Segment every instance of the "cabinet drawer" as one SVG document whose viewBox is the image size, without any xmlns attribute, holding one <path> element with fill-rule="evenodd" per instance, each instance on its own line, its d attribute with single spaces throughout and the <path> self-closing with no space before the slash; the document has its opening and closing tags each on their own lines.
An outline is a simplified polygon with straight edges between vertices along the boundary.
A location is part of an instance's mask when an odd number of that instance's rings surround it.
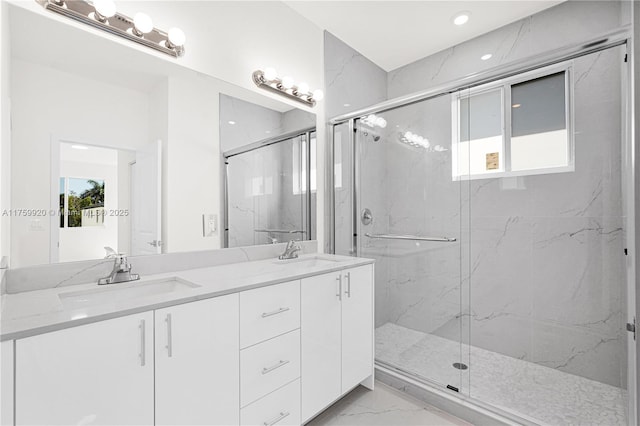
<svg viewBox="0 0 640 426">
<path fill-rule="evenodd" d="M 300 322 L 300 281 L 294 281 L 243 292 L 240 295 L 240 347 L 244 348 L 299 328 Z"/>
<path fill-rule="evenodd" d="M 299 426 L 301 422 L 300 413 L 300 380 L 298 379 L 242 409 L 240 414 L 242 426 L 256 425 L 263 426 L 282 426 L 286 425 Z"/>
<path fill-rule="evenodd" d="M 300 331 L 299 329 L 278 337 L 243 350 L 240 353 L 240 362 L 241 406 L 243 407 L 271 392 L 300 377 Z"/>
</svg>

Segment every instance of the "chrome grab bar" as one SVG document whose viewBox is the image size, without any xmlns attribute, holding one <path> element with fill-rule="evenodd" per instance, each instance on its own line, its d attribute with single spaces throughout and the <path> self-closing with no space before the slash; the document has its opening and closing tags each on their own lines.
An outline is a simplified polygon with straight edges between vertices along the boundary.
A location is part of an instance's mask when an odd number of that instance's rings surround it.
<svg viewBox="0 0 640 426">
<path fill-rule="evenodd" d="M 284 229 L 254 229 L 254 232 L 271 233 L 283 233 L 292 234 L 297 233 L 304 234 L 307 232 L 303 230 L 298 230 L 294 229 L 290 230 Z"/>
<path fill-rule="evenodd" d="M 457 241 L 456 238 L 444 237 L 424 237 L 412 235 L 402 235 L 380 234 L 375 234 L 365 233 L 365 237 L 366 236 L 373 239 L 383 239 L 404 240 L 423 241 L 446 242 L 453 242 Z"/>
</svg>

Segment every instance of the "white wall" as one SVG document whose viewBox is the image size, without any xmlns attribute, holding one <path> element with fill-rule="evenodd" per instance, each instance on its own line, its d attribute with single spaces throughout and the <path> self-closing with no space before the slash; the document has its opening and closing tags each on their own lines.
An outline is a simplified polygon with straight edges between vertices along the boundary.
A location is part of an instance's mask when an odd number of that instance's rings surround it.
<svg viewBox="0 0 640 426">
<path fill-rule="evenodd" d="M 11 192 L 9 175 L 11 168 L 11 141 L 10 118 L 10 65 L 11 61 L 9 13 L 8 6 L 5 2 L 0 2 L 0 249 L 0 268 L 3 256 L 9 256 L 10 246 L 10 217 L 1 215 L 2 211 L 10 209 L 10 198 Z"/>
<path fill-rule="evenodd" d="M 163 156 L 165 160 L 164 177 L 164 214 L 165 232 L 163 238 L 166 252 L 173 252 L 212 249 L 220 247 L 220 230 L 212 237 L 203 237 L 202 226 L 202 214 L 213 213 L 220 217 L 220 191 L 221 187 L 219 129 L 218 122 L 219 112 L 218 91 L 214 81 L 203 76 L 190 79 L 170 77 L 168 87 L 168 142 Z"/>
<path fill-rule="evenodd" d="M 105 83 L 14 58 L 11 65 L 12 123 L 11 163 L 20 167 L 13 167 L 11 175 L 11 203 L 14 208 L 35 209 L 50 209 L 51 155 L 52 138 L 118 148 L 133 149 L 149 141 L 149 113 L 148 94 Z M 50 225 L 47 217 L 36 225 L 28 217 L 13 217 L 11 224 L 11 267 L 49 263 Z"/>
<path fill-rule="evenodd" d="M 120 12 L 132 17 L 136 12 L 143 11 L 152 17 L 155 27 L 166 30 L 175 26 L 184 30 L 187 38 L 185 55 L 177 60 L 167 55 L 155 52 L 140 45 L 89 27 L 45 10 L 33 0 L 7 0 L 12 4 L 114 41 L 140 51 L 206 74 L 261 94 L 295 106 L 299 104 L 258 88 L 252 82 L 251 75 L 253 71 L 270 66 L 274 67 L 283 75 L 291 75 L 299 81 L 304 80 L 313 88 L 322 88 L 322 30 L 280 1 L 182 1 L 178 0 L 162 1 L 158 0 L 140 1 L 118 0 L 116 3 Z"/>
</svg>

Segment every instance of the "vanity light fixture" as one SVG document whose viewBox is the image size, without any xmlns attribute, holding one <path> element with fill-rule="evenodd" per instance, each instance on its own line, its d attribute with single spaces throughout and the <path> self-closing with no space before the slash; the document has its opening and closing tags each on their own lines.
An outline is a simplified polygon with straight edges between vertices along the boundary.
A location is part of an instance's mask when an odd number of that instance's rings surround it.
<svg viewBox="0 0 640 426">
<path fill-rule="evenodd" d="M 252 76 L 254 84 L 259 87 L 297 101 L 311 107 L 315 106 L 316 102 L 322 100 L 324 96 L 323 92 L 318 89 L 311 92 L 308 84 L 303 82 L 296 84 L 292 77 L 286 76 L 279 78 L 275 69 L 267 67 L 264 71 L 260 70 L 255 70 Z"/>
<path fill-rule="evenodd" d="M 133 19 L 123 14 L 117 12 L 114 0 L 95 0 L 91 1 L 83 0 L 35 0 L 46 9 L 72 19 L 89 25 L 93 27 L 138 43 L 174 57 L 183 56 L 185 51 L 184 46 L 186 39 L 184 32 L 177 28 L 171 28 L 168 33 L 154 27 L 151 17 L 143 13 L 137 13 Z"/>
</svg>

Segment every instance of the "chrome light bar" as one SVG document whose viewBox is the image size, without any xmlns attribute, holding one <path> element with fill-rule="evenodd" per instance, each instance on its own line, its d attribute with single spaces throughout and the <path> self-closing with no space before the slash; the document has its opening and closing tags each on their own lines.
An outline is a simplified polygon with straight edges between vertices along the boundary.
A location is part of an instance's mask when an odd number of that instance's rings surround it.
<svg viewBox="0 0 640 426">
<path fill-rule="evenodd" d="M 143 45 L 155 50 L 177 58 L 184 55 L 185 51 L 184 46 L 172 43 L 168 33 L 153 27 L 147 32 L 143 33 L 137 30 L 134 23 L 134 19 L 120 13 L 115 13 L 109 17 L 102 16 L 97 10 L 93 3 L 83 0 L 35 0 L 46 9 L 104 31 Z M 181 42 L 185 41 L 182 31 L 175 29 L 181 33 Z"/>
</svg>

